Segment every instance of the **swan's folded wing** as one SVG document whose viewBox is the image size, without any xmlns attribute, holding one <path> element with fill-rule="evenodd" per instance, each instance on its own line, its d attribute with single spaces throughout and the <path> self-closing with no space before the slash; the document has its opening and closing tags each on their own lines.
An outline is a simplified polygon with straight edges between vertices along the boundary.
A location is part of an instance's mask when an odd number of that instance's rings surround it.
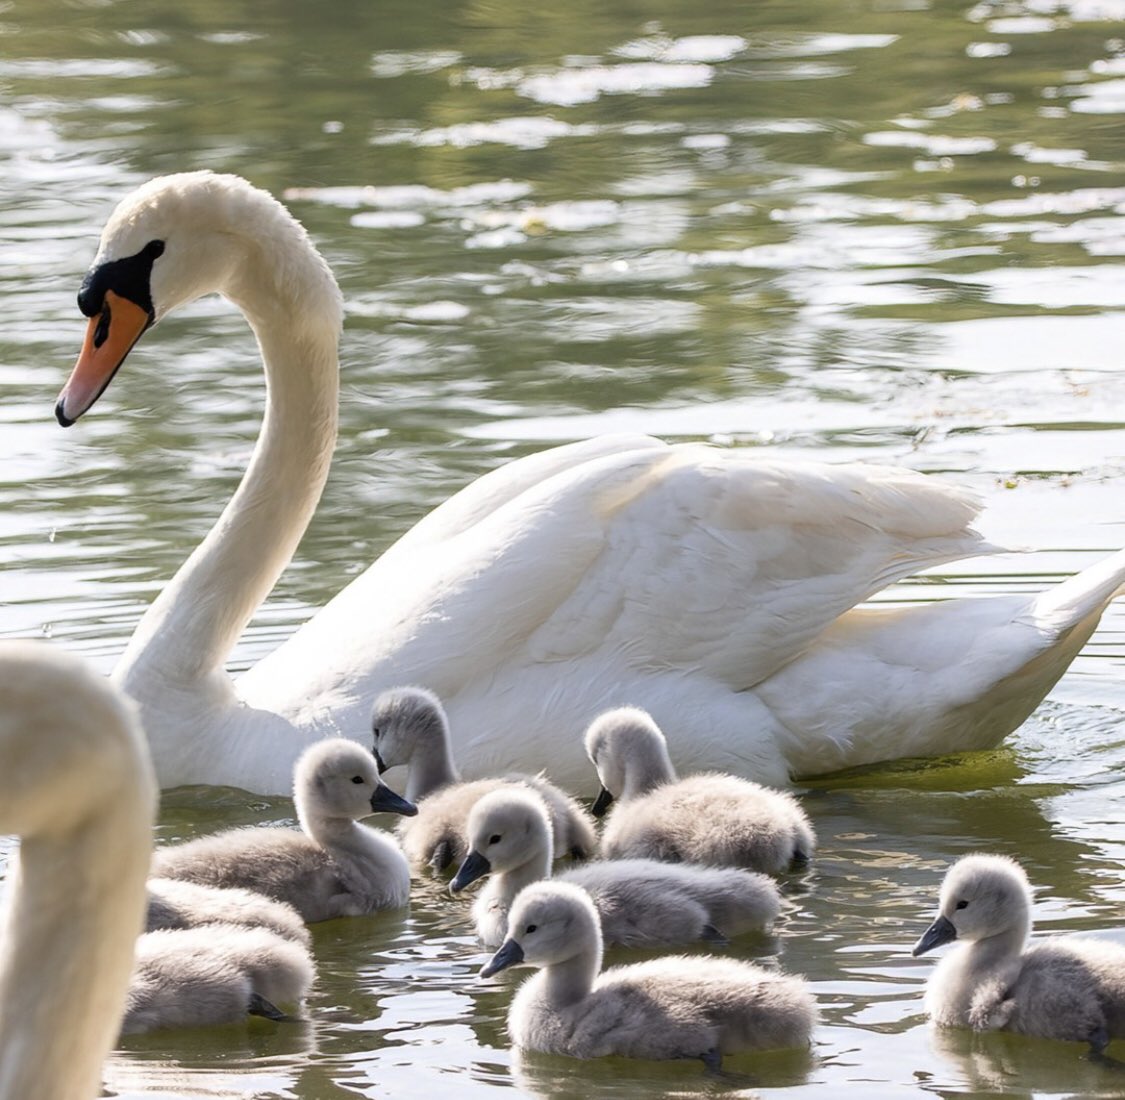
<svg viewBox="0 0 1125 1100">
<path fill-rule="evenodd" d="M 502 492 L 491 512 L 474 504 L 433 536 L 393 548 L 284 645 L 242 679 L 248 701 L 266 682 L 273 707 L 288 695 L 299 711 L 302 699 L 347 709 L 350 699 L 369 707 L 371 691 L 406 677 L 449 696 L 472 682 L 478 687 L 506 666 L 599 656 L 638 669 L 703 671 L 735 688 L 749 688 L 791 660 L 844 611 L 895 580 L 930 565 L 989 549 L 969 526 L 977 510 L 972 498 L 912 472 L 855 466 L 789 465 L 688 444 L 680 447 L 631 447 L 567 466 L 517 493 Z"/>
</svg>

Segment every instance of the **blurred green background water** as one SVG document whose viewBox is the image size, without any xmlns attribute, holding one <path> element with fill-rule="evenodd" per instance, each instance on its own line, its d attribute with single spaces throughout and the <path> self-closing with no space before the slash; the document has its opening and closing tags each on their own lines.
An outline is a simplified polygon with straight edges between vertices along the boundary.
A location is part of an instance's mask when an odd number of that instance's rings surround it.
<svg viewBox="0 0 1125 1100">
<path fill-rule="evenodd" d="M 239 315 L 215 298 L 196 304 L 151 333 L 89 419 L 63 434 L 50 413 L 85 329 L 73 298 L 111 205 L 149 175 L 201 167 L 238 172 L 285 198 L 334 266 L 347 298 L 340 446 L 324 500 L 295 562 L 231 659 L 241 669 L 274 646 L 429 508 L 483 471 L 545 445 L 621 428 L 788 455 L 901 463 L 973 487 L 986 498 L 988 535 L 1033 552 L 952 566 L 888 593 L 896 601 L 1036 589 L 1124 545 L 1125 385 L 1120 370 L 1125 294 L 1125 4 L 1108 0 L 683 3 L 460 4 L 17 0 L 0 6 L 0 440 L 0 637 L 50 637 L 109 669 L 146 604 L 206 531 L 242 473 L 264 400 L 255 346 Z M 812 980 L 824 1013 L 811 1054 L 753 1060 L 759 1090 L 804 1095 L 1121 1094 L 1119 1078 L 1081 1060 L 1078 1048 L 1000 1036 L 931 1035 L 921 1014 L 921 986 L 933 962 L 908 958 L 949 860 L 978 847 L 1020 855 L 1039 889 L 1041 929 L 1113 931 L 1122 913 L 1125 610 L 1118 606 L 1038 714 L 995 753 L 889 768 L 816 784 L 803 796 L 822 838 L 812 871 L 785 884 L 794 907 L 776 935 L 736 942 L 731 954 L 776 960 Z M 305 1024 L 158 1035 L 131 1041 L 111 1062 L 106 1081 L 121 1097 L 415 1097 L 434 1093 L 626 1097 L 732 1091 L 740 1082 L 707 1080 L 698 1067 L 512 1058 L 502 1028 L 513 977 L 483 984 L 463 902 L 422 881 L 409 912 L 317 927 L 320 982 Z M 199 790 L 166 799 L 164 838 L 245 822 L 290 819 L 286 802 Z"/>
</svg>

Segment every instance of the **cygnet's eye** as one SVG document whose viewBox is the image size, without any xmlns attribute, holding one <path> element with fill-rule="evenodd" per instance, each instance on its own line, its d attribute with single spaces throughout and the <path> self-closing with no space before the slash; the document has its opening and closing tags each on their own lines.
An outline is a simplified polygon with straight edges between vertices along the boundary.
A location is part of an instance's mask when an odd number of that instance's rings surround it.
<svg viewBox="0 0 1125 1100">
<path fill-rule="evenodd" d="M 525 934 L 529 934 L 534 933 L 537 929 L 537 924 L 528 924 L 525 929 Z"/>
<path fill-rule="evenodd" d="M 500 834 L 493 834 L 489 839 L 489 845 L 495 844 L 500 842 L 502 838 Z"/>
<path fill-rule="evenodd" d="M 361 775 L 353 776 L 351 781 L 355 784 L 360 784 L 364 783 L 364 779 Z"/>
<path fill-rule="evenodd" d="M 961 910 L 966 909 L 969 904 L 967 900 L 962 899 L 957 902 L 954 909 Z"/>
</svg>

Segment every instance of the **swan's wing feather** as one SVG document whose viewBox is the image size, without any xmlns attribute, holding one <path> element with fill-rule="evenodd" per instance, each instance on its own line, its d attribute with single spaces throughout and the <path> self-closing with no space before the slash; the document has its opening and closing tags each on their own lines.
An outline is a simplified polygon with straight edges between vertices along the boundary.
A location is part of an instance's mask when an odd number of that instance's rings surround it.
<svg viewBox="0 0 1125 1100">
<path fill-rule="evenodd" d="M 242 679 L 246 699 L 268 681 L 272 706 L 291 691 L 293 708 L 314 697 L 320 706 L 363 696 L 405 677 L 448 695 L 486 679 L 506 664 L 558 661 L 599 654 L 637 669 L 699 669 L 738 689 L 754 685 L 801 652 L 838 615 L 887 584 L 920 568 L 986 549 L 970 525 L 977 508 L 972 498 L 910 471 L 854 466 L 788 465 L 699 446 L 610 448 L 580 463 L 547 464 L 548 476 L 519 491 L 498 493 L 499 506 L 451 509 L 447 526 L 385 555 L 290 640 Z"/>
</svg>

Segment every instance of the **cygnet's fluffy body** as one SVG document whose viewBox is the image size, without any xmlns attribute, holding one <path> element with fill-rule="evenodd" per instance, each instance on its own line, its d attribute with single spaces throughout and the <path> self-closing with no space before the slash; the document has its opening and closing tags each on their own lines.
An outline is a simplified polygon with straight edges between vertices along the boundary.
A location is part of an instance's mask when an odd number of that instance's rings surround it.
<svg viewBox="0 0 1125 1100">
<path fill-rule="evenodd" d="M 308 946 L 311 940 L 309 931 L 293 906 L 248 889 L 214 887 L 186 881 L 164 878 L 151 878 L 147 883 L 148 902 L 147 906 L 146 931 L 151 932 L 164 929 L 183 929 L 218 923 L 251 927 L 263 927 L 283 937 Z"/>
<path fill-rule="evenodd" d="M 306 997 L 316 972 L 306 946 L 265 929 L 220 924 L 180 930 L 162 930 L 143 934 L 137 941 L 135 967 L 127 998 L 121 1034 L 136 1034 L 160 1029 L 238 1023 L 251 1013 L 281 1020 L 280 1006 L 294 1006 Z"/>
<path fill-rule="evenodd" d="M 313 744 L 298 761 L 294 778 L 294 801 L 303 832 L 283 827 L 258 827 L 230 830 L 160 849 L 153 860 L 153 875 L 222 887 L 243 887 L 291 904 L 306 922 L 370 913 L 379 909 L 405 906 L 409 898 L 410 872 L 404 855 L 393 839 L 382 831 L 359 824 L 358 819 L 380 810 L 410 814 L 414 808 L 381 783 L 371 754 L 347 739 L 327 739 Z"/>
<path fill-rule="evenodd" d="M 544 968 L 520 987 L 509 1008 L 508 1031 L 514 1043 L 524 1049 L 589 1058 L 611 1055 L 656 1059 L 702 1058 L 709 1067 L 718 1069 L 724 1054 L 807 1045 L 816 1016 L 815 1003 L 803 980 L 736 960 L 700 956 L 660 958 L 600 972 L 602 947 L 597 915 L 588 894 L 571 883 L 541 882 L 525 888 L 513 904 L 506 941 L 481 973 L 484 977 L 512 965 L 525 964 Z"/>
<path fill-rule="evenodd" d="M 422 687 L 400 687 L 384 692 L 376 699 L 372 714 L 374 749 L 380 772 L 401 765 L 409 768 L 405 797 L 418 805 L 418 816 L 400 823 L 397 832 L 411 866 L 443 870 L 462 862 L 468 850 L 467 823 L 470 810 L 483 795 L 506 786 L 519 785 L 536 790 L 547 805 L 551 818 L 554 850 L 557 855 L 583 859 L 595 852 L 596 840 L 593 820 L 587 811 L 543 775 L 508 774 L 504 776 L 463 782 L 453 762 L 448 720 L 439 698 Z"/>
<path fill-rule="evenodd" d="M 566 871 L 555 880 L 579 885 L 589 893 L 599 914 L 604 944 L 647 945 L 684 943 L 718 939 L 768 924 L 779 914 L 781 902 L 777 887 L 767 876 L 735 868 L 716 868 L 638 859 L 600 861 Z M 485 874 L 491 876 L 472 907 L 477 934 L 486 946 L 497 947 L 506 935 L 509 909 L 522 888 L 550 876 L 552 858 L 550 825 L 543 801 L 534 791 L 511 788 L 490 792 L 479 800 L 469 815 L 470 851 L 450 886 L 456 893 Z"/>
<path fill-rule="evenodd" d="M 603 829 L 600 852 L 607 858 L 640 858 L 747 868 L 774 874 L 808 861 L 815 849 L 815 836 L 809 820 L 793 795 L 729 775 L 710 773 L 677 779 L 663 734 L 646 712 L 636 708 L 619 708 L 602 714 L 590 725 L 585 738 L 586 752 L 597 770 L 602 789 L 595 806 L 595 814 L 617 801 Z"/>
<path fill-rule="evenodd" d="M 1125 946 L 1092 938 L 1054 937 L 1027 947 L 1032 896 L 1026 875 L 1016 862 L 1003 856 L 977 854 L 962 858 L 948 870 L 941 888 L 939 915 L 914 948 L 915 956 L 955 939 L 960 944 L 939 962 L 929 980 L 925 1004 L 932 1019 L 939 1025 L 987 1030 L 1004 1029 L 1033 1036 L 1087 1042 L 1100 1053 L 1111 1039 L 1125 1037 Z"/>
</svg>

